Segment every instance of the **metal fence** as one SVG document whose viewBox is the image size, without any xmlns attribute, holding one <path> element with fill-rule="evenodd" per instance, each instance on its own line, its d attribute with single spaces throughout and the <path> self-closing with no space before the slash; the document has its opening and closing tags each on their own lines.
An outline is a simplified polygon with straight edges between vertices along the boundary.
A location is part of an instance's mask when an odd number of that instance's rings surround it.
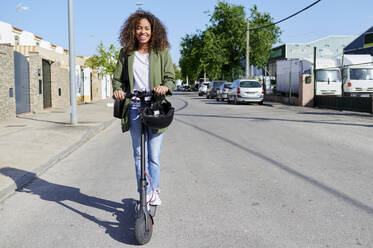
<svg viewBox="0 0 373 248">
<path fill-rule="evenodd" d="M 372 97 L 361 97 L 341 96 L 325 95 L 323 96 L 316 96 L 316 106 L 322 108 L 326 108 L 340 110 L 346 110 L 359 112 L 363 112 L 372 113 Z"/>
</svg>

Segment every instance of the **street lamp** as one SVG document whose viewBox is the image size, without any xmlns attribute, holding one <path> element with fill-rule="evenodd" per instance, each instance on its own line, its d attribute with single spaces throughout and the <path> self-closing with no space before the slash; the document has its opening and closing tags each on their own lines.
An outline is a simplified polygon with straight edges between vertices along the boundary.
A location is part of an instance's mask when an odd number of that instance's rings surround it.
<svg viewBox="0 0 373 248">
<path fill-rule="evenodd" d="M 77 114 L 76 107 L 77 109 L 76 94 L 76 85 L 75 64 L 75 56 L 74 35 L 74 31 L 73 26 L 74 28 L 73 13 L 73 0 L 68 0 L 68 20 L 69 52 L 69 66 L 70 78 L 69 76 L 70 84 L 70 124 L 72 125 L 76 125 L 77 123 Z"/>
<path fill-rule="evenodd" d="M 249 45 L 249 18 L 247 18 L 247 22 L 246 39 L 246 71 L 245 76 L 247 80 L 250 76 L 249 68 L 250 64 L 249 59 L 249 48 L 250 50 Z"/>
</svg>

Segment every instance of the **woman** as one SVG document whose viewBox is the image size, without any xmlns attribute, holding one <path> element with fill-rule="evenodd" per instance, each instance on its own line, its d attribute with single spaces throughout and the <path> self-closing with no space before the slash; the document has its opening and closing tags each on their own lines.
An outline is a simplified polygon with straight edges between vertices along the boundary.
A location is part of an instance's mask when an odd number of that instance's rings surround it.
<svg viewBox="0 0 373 248">
<path fill-rule="evenodd" d="M 126 92 L 143 91 L 153 91 L 158 95 L 171 95 L 175 85 L 173 64 L 170 56 L 166 30 L 160 21 L 153 14 L 143 11 L 137 11 L 128 18 L 121 28 L 119 40 L 122 46 L 113 79 L 114 98 L 119 99 L 125 99 L 123 115 L 122 122 L 122 132 L 130 131 L 134 155 L 138 188 L 139 192 L 139 184 L 141 164 L 140 142 L 141 136 L 141 127 L 140 114 L 138 110 L 140 102 L 134 102 L 124 98 Z M 159 194 L 160 153 L 164 131 L 164 129 L 155 130 L 147 127 L 147 139 L 146 141 L 147 155 L 145 167 L 155 193 L 152 192 L 152 188 L 148 185 L 147 190 L 148 200 L 151 205 L 161 205 Z"/>
</svg>

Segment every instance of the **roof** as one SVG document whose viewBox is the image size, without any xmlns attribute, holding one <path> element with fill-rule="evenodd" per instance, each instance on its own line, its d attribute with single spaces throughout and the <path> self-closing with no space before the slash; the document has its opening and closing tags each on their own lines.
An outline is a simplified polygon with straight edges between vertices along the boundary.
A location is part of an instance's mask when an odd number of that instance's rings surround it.
<svg viewBox="0 0 373 248">
<path fill-rule="evenodd" d="M 348 45 L 344 48 L 345 53 L 346 52 L 350 52 L 355 50 L 366 49 L 364 46 L 364 37 L 366 33 L 373 33 L 373 26 L 372 26 L 362 34 L 359 36 Z"/>
</svg>

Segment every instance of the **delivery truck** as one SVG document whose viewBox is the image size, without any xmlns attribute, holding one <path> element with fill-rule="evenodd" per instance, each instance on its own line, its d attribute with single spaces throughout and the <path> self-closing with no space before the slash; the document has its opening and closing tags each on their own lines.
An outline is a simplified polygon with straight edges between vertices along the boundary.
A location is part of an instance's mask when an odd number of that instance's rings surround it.
<svg viewBox="0 0 373 248">
<path fill-rule="evenodd" d="M 343 56 L 340 60 L 340 64 L 342 69 L 342 77 L 343 89 L 344 95 L 349 96 L 357 96 L 366 97 L 373 96 L 373 61 L 371 55 L 367 54 L 352 55 L 348 54 Z"/>
<path fill-rule="evenodd" d="M 316 74 L 315 79 L 316 95 L 342 95 L 342 84 L 341 71 L 338 62 L 338 58 L 321 58 L 316 60 L 316 68 L 315 72 Z"/>
</svg>

